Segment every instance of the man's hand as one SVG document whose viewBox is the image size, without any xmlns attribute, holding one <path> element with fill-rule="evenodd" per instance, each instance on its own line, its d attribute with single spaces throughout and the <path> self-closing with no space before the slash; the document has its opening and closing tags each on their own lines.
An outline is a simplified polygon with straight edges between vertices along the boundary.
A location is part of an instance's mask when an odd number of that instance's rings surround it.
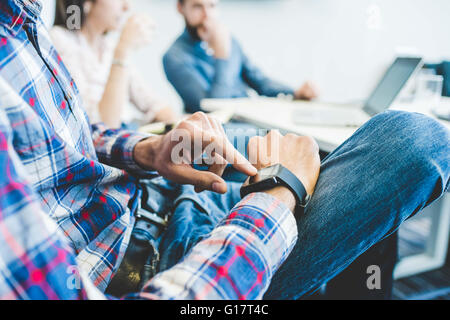
<svg viewBox="0 0 450 320">
<path fill-rule="evenodd" d="M 274 165 L 281 164 L 295 174 L 303 184 L 308 194 L 312 195 L 319 176 L 320 168 L 320 162 L 319 149 L 317 143 L 311 137 L 303 137 L 292 134 L 283 136 L 277 131 L 272 131 L 265 137 L 255 137 L 249 140 L 248 151 L 250 161 L 255 164 L 256 168 L 260 169 Z M 295 203 L 295 199 L 292 193 L 286 188 L 281 187 L 267 192 L 283 201 L 293 210 Z"/>
<path fill-rule="evenodd" d="M 228 59 L 230 54 L 231 48 L 231 36 L 229 32 L 226 27 L 214 20 L 210 20 L 205 21 L 203 25 L 198 28 L 198 35 L 202 40 L 207 42 L 210 48 L 214 50 L 214 55 L 216 59 Z"/>
<path fill-rule="evenodd" d="M 182 121 L 175 129 L 165 135 L 146 139 L 137 144 L 134 150 L 134 158 L 138 165 L 147 170 L 155 170 L 162 176 L 176 183 L 194 185 L 197 191 L 210 190 L 220 193 L 226 193 L 227 185 L 221 177 L 227 164 L 231 163 L 238 171 L 253 177 L 257 172 L 256 168 L 242 155 L 237 151 L 229 141 L 220 122 L 216 119 L 209 117 L 203 113 L 199 112 Z M 193 168 L 193 164 L 200 160 L 209 167 L 208 171 L 200 171 Z"/>
<path fill-rule="evenodd" d="M 308 82 L 305 82 L 294 94 L 294 98 L 297 100 L 311 100 L 317 98 L 318 95 L 317 90 L 312 83 Z"/>
</svg>

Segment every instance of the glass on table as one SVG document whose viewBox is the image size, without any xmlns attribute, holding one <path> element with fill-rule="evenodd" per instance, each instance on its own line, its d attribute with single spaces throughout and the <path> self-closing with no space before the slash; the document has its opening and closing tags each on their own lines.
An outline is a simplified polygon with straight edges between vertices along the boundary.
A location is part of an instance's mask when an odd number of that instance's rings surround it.
<svg viewBox="0 0 450 320">
<path fill-rule="evenodd" d="M 443 77 L 439 75 L 432 74 L 426 73 L 420 73 L 417 78 L 416 83 L 415 98 L 414 96 L 415 103 L 423 105 L 426 110 L 423 111 L 432 111 L 439 108 L 441 100 L 443 87 Z"/>
</svg>

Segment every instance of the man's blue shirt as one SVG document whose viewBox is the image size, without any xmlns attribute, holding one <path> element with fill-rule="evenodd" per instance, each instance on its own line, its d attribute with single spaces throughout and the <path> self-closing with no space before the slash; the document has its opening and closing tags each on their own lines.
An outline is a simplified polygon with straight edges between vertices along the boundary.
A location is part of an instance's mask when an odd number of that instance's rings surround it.
<svg viewBox="0 0 450 320">
<path fill-rule="evenodd" d="M 233 38 L 229 59 L 216 59 L 206 43 L 195 39 L 186 29 L 168 50 L 163 59 L 164 68 L 168 79 L 183 100 L 186 112 L 192 113 L 200 110 L 200 101 L 205 98 L 236 98 L 247 97 L 249 88 L 253 89 L 260 95 L 275 97 L 280 94 L 293 94 L 293 89 L 270 79 L 262 73 L 260 69 L 251 63 L 243 51 L 237 40 Z"/>
</svg>

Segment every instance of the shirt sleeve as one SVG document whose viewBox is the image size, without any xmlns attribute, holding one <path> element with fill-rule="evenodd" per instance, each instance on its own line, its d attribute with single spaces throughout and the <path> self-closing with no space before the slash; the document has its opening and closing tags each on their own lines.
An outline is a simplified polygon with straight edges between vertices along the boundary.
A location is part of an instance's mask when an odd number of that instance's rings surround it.
<svg viewBox="0 0 450 320">
<path fill-rule="evenodd" d="M 146 171 L 139 166 L 134 159 L 133 154 L 134 149 L 137 143 L 151 136 L 148 134 L 143 134 L 133 131 L 122 129 L 109 129 L 102 123 L 98 123 L 91 126 L 92 132 L 92 136 L 97 155 L 101 162 L 107 165 L 125 170 L 134 175 L 143 178 L 150 178 L 154 177 L 156 173 L 151 171 Z"/>
<path fill-rule="evenodd" d="M 166 75 L 169 81 L 183 100 L 185 107 L 185 111 L 189 113 L 193 113 L 201 110 L 200 104 L 202 99 L 209 98 L 230 98 L 232 94 L 232 85 L 234 80 L 231 72 L 231 68 L 228 67 L 230 62 L 228 60 L 220 59 L 215 59 L 215 76 L 210 84 L 200 73 L 189 59 L 182 54 L 177 54 L 177 52 L 170 52 L 164 56 L 163 62 Z"/>
<path fill-rule="evenodd" d="M 65 237 L 61 235 L 55 222 L 43 211 L 36 199 L 30 186 L 24 177 L 26 177 L 25 169 L 12 146 L 12 131 L 4 111 L 0 109 L 0 166 L 3 170 L 0 179 L 0 299 L 86 299 L 88 296 L 81 282 L 74 254 Z"/>
<path fill-rule="evenodd" d="M 275 198 L 265 193 L 255 193 L 244 198 L 206 239 L 197 244 L 181 263 L 166 271 L 159 274 L 146 285 L 141 293 L 128 296 L 129 299 L 196 299 L 200 300 L 213 299 L 217 300 L 226 299 L 261 299 L 266 291 L 274 274 L 291 252 L 297 240 L 297 226 L 293 214 L 285 205 Z"/>
</svg>

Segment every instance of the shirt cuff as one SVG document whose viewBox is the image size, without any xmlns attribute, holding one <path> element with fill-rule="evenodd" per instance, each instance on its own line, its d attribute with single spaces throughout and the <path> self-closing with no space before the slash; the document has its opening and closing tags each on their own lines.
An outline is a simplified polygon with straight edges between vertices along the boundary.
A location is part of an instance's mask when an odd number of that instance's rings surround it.
<svg viewBox="0 0 450 320">
<path fill-rule="evenodd" d="M 286 87 L 281 89 L 280 88 L 280 93 L 278 94 L 282 94 L 292 96 L 292 98 L 295 98 L 295 90 L 291 89 L 293 88 Z"/>
<path fill-rule="evenodd" d="M 248 229 L 259 238 L 262 243 L 261 249 L 267 264 L 270 268 L 272 275 L 286 259 L 291 252 L 297 240 L 298 233 L 296 221 L 293 214 L 287 206 L 278 199 L 266 193 L 254 193 L 247 196 L 234 207 L 230 214 L 220 225 L 236 225 Z"/>
<path fill-rule="evenodd" d="M 146 175 L 150 173 L 149 171 L 145 170 L 137 164 L 133 156 L 135 146 L 140 142 L 152 136 L 153 135 L 138 133 L 134 133 L 126 137 L 126 142 L 122 146 L 123 157 L 122 160 L 124 165 L 126 166 L 127 170 L 140 175 Z"/>
</svg>

